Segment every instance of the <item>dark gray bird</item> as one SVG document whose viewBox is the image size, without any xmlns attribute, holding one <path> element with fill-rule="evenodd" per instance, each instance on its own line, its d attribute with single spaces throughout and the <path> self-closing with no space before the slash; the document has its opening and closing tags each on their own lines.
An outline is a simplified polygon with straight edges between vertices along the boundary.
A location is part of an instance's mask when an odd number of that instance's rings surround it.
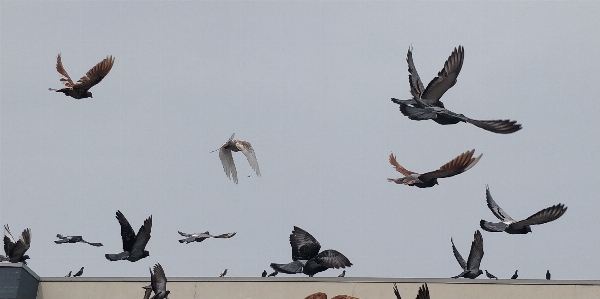
<svg viewBox="0 0 600 299">
<path fill-rule="evenodd" d="M 58 234 L 55 236 L 61 240 L 57 240 L 53 241 L 57 244 L 68 243 L 76 243 L 80 242 L 89 244 L 90 245 L 98 247 L 104 245 L 101 243 L 94 243 L 83 240 L 82 236 L 66 236 L 66 237 L 60 234 Z"/>
<path fill-rule="evenodd" d="M 111 56 L 107 56 L 104 60 L 100 62 L 87 72 L 85 76 L 81 77 L 75 84 L 65 70 L 62 64 L 61 58 L 61 54 L 58 54 L 56 68 L 61 76 L 60 81 L 67 87 L 60 89 L 49 88 L 49 90 L 64 93 L 66 96 L 70 96 L 76 99 L 88 98 L 92 98 L 92 93 L 88 90 L 100 82 L 110 71 L 114 63 L 114 58 Z"/>
<path fill-rule="evenodd" d="M 430 297 L 428 287 L 426 283 L 419 288 L 418 293 L 416 299 L 430 299 Z M 398 289 L 396 284 L 395 282 L 393 287 L 394 293 L 397 299 L 401 299 L 401 297 Z"/>
<path fill-rule="evenodd" d="M 266 277 L 267 275 L 267 271 L 265 270 L 263 270 L 262 275 L 262 277 Z"/>
<path fill-rule="evenodd" d="M 236 140 L 233 139 L 235 134 L 234 132 L 229 139 L 218 149 L 211 152 L 211 153 L 218 150 L 220 159 L 222 163 L 223 168 L 226 174 L 230 180 L 233 176 L 233 180 L 237 185 L 238 181 L 237 172 L 233 158 L 232 151 L 237 152 L 241 151 L 246 157 L 250 165 L 256 172 L 257 176 L 261 176 L 259 166 L 256 157 L 255 153 L 250 143 L 246 141 Z"/>
<path fill-rule="evenodd" d="M 279 271 L 274 271 L 267 276 L 269 277 L 273 277 L 277 276 L 278 272 Z"/>
<path fill-rule="evenodd" d="M 209 238 L 230 238 L 236 235 L 236 232 L 228 233 L 223 234 L 215 236 L 212 235 L 207 231 L 203 233 L 192 233 L 190 234 L 179 231 L 177 232 L 182 236 L 186 237 L 185 239 L 177 240 L 181 243 L 183 243 L 187 244 L 193 242 L 201 242 Z"/>
<path fill-rule="evenodd" d="M 73 277 L 78 277 L 82 275 L 83 273 L 84 267 L 81 267 L 81 268 L 78 272 L 73 275 Z"/>
<path fill-rule="evenodd" d="M 454 50 L 445 63 L 443 68 L 434 79 L 432 79 L 425 89 L 423 85 L 414 65 L 411 48 L 409 48 L 407 55 L 407 59 L 409 75 L 409 82 L 413 98 L 408 100 L 399 100 L 392 97 L 392 101 L 400 106 L 400 111 L 411 120 L 425 120 L 432 119 L 439 124 L 444 125 L 455 124 L 459 122 L 465 122 L 495 133 L 506 134 L 512 133 L 521 129 L 521 125 L 512 120 L 477 120 L 469 118 L 461 114 L 458 114 L 446 109 L 440 99 L 446 91 L 455 85 L 463 64 L 464 58 L 464 48 L 460 46 Z"/>
<path fill-rule="evenodd" d="M 152 285 L 147 285 L 142 287 L 145 291 L 143 299 L 149 299 L 151 294 L 152 294 Z M 151 274 L 152 276 L 152 273 Z"/>
<path fill-rule="evenodd" d="M 339 277 L 345 277 L 345 275 L 346 271 L 344 269 L 342 273 L 337 276 Z"/>
<path fill-rule="evenodd" d="M 550 270 L 547 270 L 546 275 L 546 280 L 550 280 L 551 279 L 551 275 L 549 271 Z"/>
<path fill-rule="evenodd" d="M 123 214 L 119 211 L 116 211 L 116 217 L 120 223 L 123 248 L 123 252 L 116 254 L 106 254 L 105 256 L 109 261 L 127 260 L 131 262 L 134 262 L 146 257 L 149 256 L 149 252 L 145 250 L 145 248 L 151 236 L 152 216 L 150 216 L 146 219 L 136 235 L 133 229 Z"/>
<path fill-rule="evenodd" d="M 497 277 L 490 273 L 486 270 L 485 269 L 485 273 L 488 278 L 493 279 L 497 279 L 495 280 L 499 279 Z"/>
<path fill-rule="evenodd" d="M 67 277 L 71 277 L 72 273 L 72 271 L 68 271 L 70 272 L 66 275 L 64 276 Z"/>
<path fill-rule="evenodd" d="M 479 230 L 477 230 L 474 235 L 474 239 L 472 243 L 470 251 L 467 262 L 464 260 L 456 248 L 453 242 L 452 237 L 451 239 L 453 254 L 463 270 L 463 272 L 453 278 L 463 277 L 466 278 L 474 279 L 483 273 L 483 271 L 479 269 L 481 260 L 482 260 L 484 254 L 483 247 L 483 239 L 481 234 Z"/>
<path fill-rule="evenodd" d="M 17 242 L 10 232 L 9 226 L 5 224 L 4 229 L 4 249 L 6 256 L 0 255 L 0 262 L 4 261 L 8 261 L 14 263 L 21 262 L 26 265 L 27 264 L 26 260 L 31 258 L 24 253 L 30 248 L 31 240 L 31 232 L 29 228 L 25 229 L 22 233 L 20 238 Z"/>
<path fill-rule="evenodd" d="M 532 231 L 530 225 L 538 225 L 553 221 L 561 217 L 566 212 L 567 207 L 560 203 L 542 210 L 532 215 L 525 220 L 517 221 L 513 219 L 505 212 L 497 204 L 493 199 L 489 190 L 489 187 L 486 186 L 486 199 L 488 207 L 492 212 L 501 222 L 497 223 L 494 223 L 483 220 L 480 221 L 481 228 L 489 232 L 505 232 L 511 234 L 526 234 Z"/>
<path fill-rule="evenodd" d="M 518 277 L 518 270 L 515 270 L 515 272 L 511 277 L 511 279 L 517 279 Z"/>
<path fill-rule="evenodd" d="M 294 226 L 294 229 L 289 238 L 292 249 L 292 258 L 293 262 L 286 264 L 281 264 L 271 263 L 270 265 L 275 271 L 288 274 L 304 273 L 310 277 L 312 277 L 317 273 L 324 271 L 330 268 L 343 268 L 352 266 L 352 263 L 341 253 L 335 250 L 326 250 L 319 252 L 321 247 L 319 242 L 311 235 L 301 228 Z"/>
<path fill-rule="evenodd" d="M 227 273 L 228 269 L 226 269 L 220 273 L 219 277 L 224 277 Z"/>
<path fill-rule="evenodd" d="M 388 178 L 388 182 L 394 182 L 397 184 L 401 184 L 423 188 L 433 187 L 438 184 L 438 179 L 441 178 L 451 177 L 464 172 L 476 165 L 482 156 L 481 153 L 477 158 L 473 158 L 474 148 L 473 150 L 465 152 L 456 157 L 452 160 L 441 167 L 437 170 L 421 174 L 407 170 L 398 163 L 393 153 L 390 154 L 389 159 L 390 164 L 399 172 L 404 175 L 404 177 L 395 179 Z"/>
<path fill-rule="evenodd" d="M 167 279 L 163 269 L 161 265 L 158 263 L 153 266 L 153 272 L 150 268 L 151 282 L 151 288 L 155 295 L 150 299 L 162 299 L 167 298 L 170 292 L 166 289 Z M 147 289 L 145 293 L 148 293 Z"/>
</svg>

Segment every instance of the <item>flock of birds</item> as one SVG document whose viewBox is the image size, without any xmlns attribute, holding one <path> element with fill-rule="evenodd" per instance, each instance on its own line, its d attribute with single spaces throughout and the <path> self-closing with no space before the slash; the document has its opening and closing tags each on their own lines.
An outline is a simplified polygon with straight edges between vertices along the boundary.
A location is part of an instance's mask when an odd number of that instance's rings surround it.
<svg viewBox="0 0 600 299">
<path fill-rule="evenodd" d="M 469 123 L 488 131 L 501 134 L 510 134 L 518 131 L 523 127 L 514 120 L 476 120 L 448 110 L 440 100 L 444 93 L 456 84 L 464 59 L 464 47 L 458 46 L 446 61 L 442 70 L 424 87 L 415 67 L 412 56 L 412 48 L 408 49 L 407 58 L 409 77 L 409 82 L 412 98 L 405 100 L 391 98 L 392 102 L 398 104 L 401 113 L 413 121 L 432 120 L 441 125 L 450 125 L 462 122 Z M 338 251 L 331 249 L 321 251 L 320 243 L 310 234 L 301 228 L 295 226 L 288 240 L 292 248 L 292 262 L 283 264 L 271 263 L 270 267 L 274 270 L 269 276 L 275 276 L 279 273 L 292 274 L 303 273 L 311 277 L 318 273 L 331 268 L 343 268 L 353 266 L 348 258 Z M 389 182 L 422 188 L 429 188 L 438 184 L 438 179 L 455 176 L 468 170 L 478 163 L 483 154 L 474 157 L 474 149 L 459 155 L 436 170 L 423 173 L 419 173 L 408 170 L 398 163 L 392 152 L 389 157 L 389 162 L 403 177 L 394 179 L 388 178 Z M 480 221 L 480 228 L 489 232 L 505 232 L 509 234 L 526 234 L 531 232 L 531 226 L 542 224 L 558 219 L 566 212 L 567 207 L 560 203 L 544 209 L 523 220 L 517 221 L 510 217 L 493 199 L 486 185 L 486 201 L 488 207 L 501 222 Z M 123 251 L 116 254 L 105 254 L 106 259 L 110 261 L 127 260 L 133 263 L 150 255 L 145 248 L 150 239 L 152 224 L 152 215 L 147 218 L 136 234 L 122 212 L 116 211 L 116 217 L 121 227 L 122 247 Z M 97 64 L 75 83 L 64 69 L 60 53 L 57 58 L 56 68 L 65 87 L 60 89 L 48 88 L 76 99 L 91 98 L 92 94 L 89 89 L 101 82 L 113 67 L 114 58 L 109 56 Z M 232 152 L 242 152 L 257 176 L 261 175 L 255 152 L 250 142 L 234 139 L 235 133 L 217 149 L 225 174 L 237 184 L 238 176 Z M 462 269 L 461 273 L 453 277 L 474 279 L 483 273 L 480 264 L 484 254 L 482 233 L 478 230 L 475 232 L 469 255 L 466 261 L 457 250 L 451 237 L 452 249 L 455 257 Z M 31 229 L 24 229 L 18 241 L 13 237 L 8 226 L 4 226 L 4 246 L 5 256 L 0 255 L 0 261 L 7 261 L 13 263 L 21 262 L 25 264 L 30 257 L 25 254 L 31 244 Z M 157 264 L 150 269 L 151 285 L 144 287 L 146 299 L 154 292 L 153 299 L 167 298 L 170 292 L 166 288 L 167 279 L 161 265 Z M 185 238 L 178 241 L 182 243 L 201 242 L 209 238 L 232 238 L 236 232 L 213 236 L 208 232 L 191 234 L 178 231 Z M 104 245 L 86 241 L 80 236 L 65 236 L 57 234 L 56 244 L 73 243 L 84 243 L 97 247 Z M 424 284 L 419 290 L 417 297 L 421 299 L 429 298 L 428 286 Z M 315 293 L 306 298 L 328 298 L 322 293 Z M 498 279 L 486 270 L 486 276 L 491 279 Z M 400 294 L 394 284 L 394 294 L 400 299 Z M 82 276 L 83 266 L 73 277 Z M 341 295 L 333 298 L 355 298 L 345 295 Z M 262 277 L 267 277 L 267 270 L 263 270 Z M 546 271 L 546 279 L 550 279 L 550 272 Z M 226 268 L 219 277 L 226 276 Z M 516 279 L 518 275 L 516 270 L 512 279 Z M 345 277 L 345 269 L 339 276 Z M 71 277 L 71 271 L 66 276 Z"/>
</svg>

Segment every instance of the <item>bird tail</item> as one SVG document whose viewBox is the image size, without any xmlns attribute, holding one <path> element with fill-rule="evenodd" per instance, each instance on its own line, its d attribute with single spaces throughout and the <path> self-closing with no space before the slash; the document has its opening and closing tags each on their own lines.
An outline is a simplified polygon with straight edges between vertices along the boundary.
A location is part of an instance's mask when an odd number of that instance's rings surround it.
<svg viewBox="0 0 600 299">
<path fill-rule="evenodd" d="M 186 239 L 182 239 L 177 241 L 181 242 L 179 243 L 184 243 L 185 242 L 186 244 L 189 243 L 184 241 L 188 240 Z"/>
<path fill-rule="evenodd" d="M 49 91 L 58 91 L 58 89 L 48 88 Z"/>
</svg>

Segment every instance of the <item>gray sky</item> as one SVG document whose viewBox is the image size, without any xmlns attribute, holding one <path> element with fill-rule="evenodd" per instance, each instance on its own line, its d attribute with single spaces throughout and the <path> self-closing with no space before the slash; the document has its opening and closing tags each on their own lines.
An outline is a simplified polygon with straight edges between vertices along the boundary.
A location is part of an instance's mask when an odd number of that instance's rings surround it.
<svg viewBox="0 0 600 299">
<path fill-rule="evenodd" d="M 0 223 L 9 224 L 15 236 L 29 226 L 33 235 L 29 266 L 41 276 L 62 276 L 85 265 L 85 276 L 147 276 L 149 266 L 160 261 L 168 276 L 216 276 L 226 267 L 230 276 L 257 276 L 273 262 L 282 263 L 292 261 L 288 237 L 294 225 L 309 231 L 325 249 L 339 249 L 353 264 L 346 276 L 407 277 L 451 277 L 461 272 L 451 252 L 451 236 L 465 259 L 480 219 L 495 220 L 485 203 L 485 184 L 489 184 L 493 197 L 514 219 L 523 219 L 548 206 L 563 202 L 570 209 L 556 222 L 533 227 L 533 233 L 522 235 L 483 232 L 485 254 L 481 267 L 504 279 L 518 269 L 522 278 L 543 278 L 548 268 L 555 279 L 600 279 L 597 188 L 600 115 L 599 3 L 279 2 L 3 2 L 1 9 L 1 190 Z M 514 119 L 524 125 L 521 131 L 508 135 L 495 134 L 464 123 L 443 127 L 431 121 L 409 121 L 389 99 L 410 97 L 405 52 L 412 44 L 415 63 L 425 85 L 434 77 L 456 45 L 465 46 L 465 61 L 457 83 L 442 99 L 449 109 L 476 119 Z M 480 162 L 465 174 L 440 180 L 440 185 L 425 190 L 386 182 L 400 175 L 386 161 L 391 151 L 406 169 L 422 172 L 436 169 L 462 152 L 472 149 L 484 154 Z M 61 52 L 65 68 L 74 80 L 108 55 L 117 57 L 111 73 L 92 90 L 94 99 L 76 100 L 46 89 L 61 87 L 54 63 Z M 106 261 L 103 254 L 121 252 L 120 229 L 114 213 L 121 210 L 137 232 L 146 216 L 153 215 L 152 237 L 147 247 L 151 256 L 134 263 Z M 239 186 L 226 178 L 217 153 L 211 153 L 235 131 L 237 138 L 253 143 L 263 176 L 258 179 L 241 154 L 234 155 L 240 178 Z M 178 243 L 178 232 L 239 233 L 231 239 L 213 239 L 186 245 Z M 54 245 L 55 234 L 82 235 L 89 241 L 105 243 L 98 248 L 82 244 Z M 337 276 L 342 270 L 329 270 L 316 276 Z"/>
</svg>

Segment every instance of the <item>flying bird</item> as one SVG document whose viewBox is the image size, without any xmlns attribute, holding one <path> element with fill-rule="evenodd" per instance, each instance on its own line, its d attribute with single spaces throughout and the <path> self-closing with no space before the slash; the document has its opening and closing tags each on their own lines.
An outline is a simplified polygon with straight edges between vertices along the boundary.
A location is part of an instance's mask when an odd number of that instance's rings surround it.
<svg viewBox="0 0 600 299">
<path fill-rule="evenodd" d="M 81 268 L 78 272 L 73 275 L 73 277 L 78 277 L 82 275 L 83 273 L 84 267 L 81 267 Z"/>
<path fill-rule="evenodd" d="M 551 279 L 551 275 L 549 271 L 550 270 L 547 270 L 546 275 L 546 280 L 550 280 Z"/>
<path fill-rule="evenodd" d="M 76 99 L 88 98 L 93 98 L 92 93 L 88 90 L 100 82 L 110 71 L 114 63 L 114 57 L 109 56 L 97 64 L 87 72 L 85 76 L 81 77 L 75 84 L 67 73 L 62 64 L 61 58 L 61 54 L 58 54 L 56 68 L 61 77 L 60 81 L 67 87 L 60 89 L 49 88 L 49 90 L 64 93 L 66 96 L 70 96 Z"/>
<path fill-rule="evenodd" d="M 517 279 L 518 277 L 518 270 L 515 270 L 515 272 L 511 277 L 511 279 Z"/>
<path fill-rule="evenodd" d="M 207 231 L 203 233 L 192 233 L 190 234 L 179 231 L 177 232 L 182 236 L 187 237 L 178 241 L 181 243 L 183 243 L 187 244 L 193 242 L 201 242 L 209 238 L 230 238 L 236 235 L 236 232 L 228 233 L 223 234 L 215 236 L 212 235 Z"/>
<path fill-rule="evenodd" d="M 274 271 L 267 276 L 269 277 L 273 277 L 277 276 L 278 272 L 279 271 Z"/>
<path fill-rule="evenodd" d="M 490 279 L 495 279 L 497 280 L 498 278 L 492 274 L 490 273 L 486 270 L 485 269 L 486 276 Z"/>
<path fill-rule="evenodd" d="M 70 272 L 66 275 L 64 276 L 67 277 L 71 277 L 72 273 L 72 271 L 68 271 Z"/>
<path fill-rule="evenodd" d="M 262 277 L 266 277 L 267 275 L 267 271 L 265 270 L 263 270 L 262 275 Z"/>
<path fill-rule="evenodd" d="M 492 212 L 501 222 L 494 223 L 483 220 L 480 221 L 481 228 L 489 232 L 505 232 L 511 234 L 526 234 L 531 232 L 531 225 L 538 225 L 553 221 L 561 217 L 566 212 L 567 207 L 560 203 L 544 209 L 532 215 L 525 220 L 517 221 L 513 219 L 505 212 L 497 204 L 493 199 L 489 190 L 489 187 L 486 186 L 486 199 L 488 207 Z"/>
<path fill-rule="evenodd" d="M 345 277 L 345 275 L 346 271 L 344 269 L 342 273 L 337 276 L 339 277 Z"/>
<path fill-rule="evenodd" d="M 227 274 L 227 270 L 229 269 L 225 269 L 224 271 L 220 273 L 219 277 L 223 277 Z"/>
<path fill-rule="evenodd" d="M 166 289 L 167 279 L 163 269 L 160 263 L 154 265 L 153 269 L 149 269 L 151 277 L 151 290 L 155 295 L 150 299 L 162 299 L 167 298 L 170 292 Z M 146 288 L 146 293 L 149 298 L 149 293 Z"/>
<path fill-rule="evenodd" d="M 24 253 L 30 248 L 31 240 L 31 230 L 28 228 L 23 231 L 18 241 L 16 241 L 10 232 L 9 226 L 5 224 L 4 229 L 4 249 L 6 256 L 0 255 L 0 262 L 4 261 L 8 261 L 14 263 L 21 262 L 26 265 L 27 264 L 26 260 L 31 258 Z"/>
<path fill-rule="evenodd" d="M 237 140 L 233 140 L 235 133 L 233 133 L 227 142 L 224 143 L 220 148 L 215 150 L 211 152 L 219 151 L 219 156 L 222 163 L 223 168 L 228 178 L 232 178 L 233 176 L 233 180 L 237 185 L 238 181 L 237 172 L 233 158 L 232 151 L 237 152 L 241 151 L 246 157 L 250 165 L 256 172 L 257 176 L 261 176 L 259 166 L 256 157 L 255 153 L 250 143 L 246 141 Z"/>
<path fill-rule="evenodd" d="M 430 299 L 430 297 L 428 287 L 426 283 L 419 288 L 418 293 L 416 299 Z M 398 289 L 396 284 L 395 282 L 393 287 L 394 293 L 397 299 L 401 299 L 401 297 Z"/>
<path fill-rule="evenodd" d="M 152 224 L 152 216 L 150 216 L 146 219 L 136 235 L 133 229 L 123 214 L 119 210 L 115 213 L 121 227 L 121 232 L 123 247 L 123 252 L 116 254 L 106 254 L 105 256 L 109 261 L 127 260 L 131 262 L 134 262 L 146 257 L 149 256 L 149 252 L 145 250 L 145 248 L 151 236 L 150 236 Z"/>
<path fill-rule="evenodd" d="M 412 48 L 408 48 L 407 59 L 409 75 L 409 82 L 411 89 L 412 98 L 407 100 L 399 100 L 392 97 L 392 101 L 400 106 L 400 111 L 411 120 L 425 120 L 432 119 L 439 124 L 444 125 L 455 124 L 459 122 L 465 122 L 495 133 L 506 134 L 512 133 L 521 129 L 521 125 L 512 120 L 476 120 L 446 109 L 440 99 L 446 91 L 455 85 L 463 64 L 464 58 L 464 48 L 460 46 L 454 50 L 445 63 L 443 69 L 439 72 L 437 77 L 433 78 L 425 89 L 413 62 L 412 53 Z"/>
<path fill-rule="evenodd" d="M 472 243 L 468 259 L 465 263 L 465 261 L 456 248 L 453 242 L 452 237 L 451 239 L 453 254 L 463 270 L 463 272 L 456 276 L 451 278 L 457 278 L 462 277 L 467 278 L 474 279 L 483 273 L 483 271 L 479 269 L 481 260 L 482 260 L 484 254 L 483 247 L 483 239 L 481 234 L 478 229 L 474 234 L 474 239 Z"/>
<path fill-rule="evenodd" d="M 101 243 L 94 243 L 83 240 L 82 236 L 66 236 L 66 237 L 60 234 L 57 234 L 56 237 L 60 239 L 58 240 L 53 241 L 57 244 L 68 243 L 76 243 L 80 242 L 89 244 L 90 245 L 98 247 L 104 245 Z"/>
<path fill-rule="evenodd" d="M 393 153 L 390 154 L 389 159 L 390 164 L 399 172 L 404 175 L 404 177 L 395 179 L 388 178 L 388 182 L 394 182 L 397 184 L 401 184 L 423 188 L 433 187 L 433 186 L 438 184 L 438 179 L 441 178 L 451 177 L 464 172 L 476 165 L 482 156 L 481 153 L 477 158 L 473 158 L 474 148 L 473 150 L 465 152 L 454 158 L 454 159 L 442 166 L 437 170 L 421 174 L 407 170 L 398 163 Z"/>
<path fill-rule="evenodd" d="M 330 268 L 343 268 L 352 266 L 352 263 L 341 253 L 335 250 L 326 250 L 319 252 L 321 247 L 319 242 L 310 234 L 301 228 L 294 226 L 294 229 L 289 238 L 292 249 L 292 258 L 293 262 L 286 264 L 281 264 L 271 263 L 270 266 L 278 272 L 289 274 L 303 273 L 311 277 L 318 273 L 326 270 Z"/>
</svg>

